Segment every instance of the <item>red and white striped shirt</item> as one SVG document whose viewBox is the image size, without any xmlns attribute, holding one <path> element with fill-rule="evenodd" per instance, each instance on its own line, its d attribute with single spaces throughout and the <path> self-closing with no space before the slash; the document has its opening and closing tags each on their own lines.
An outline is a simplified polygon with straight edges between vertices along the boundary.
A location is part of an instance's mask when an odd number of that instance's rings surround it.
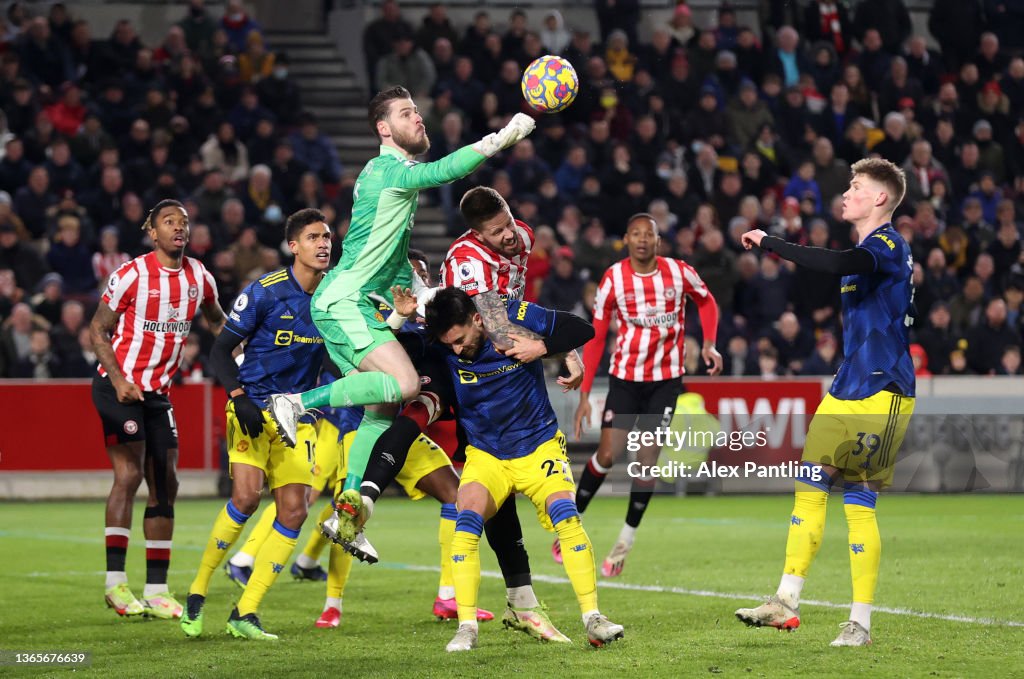
<svg viewBox="0 0 1024 679">
<path fill-rule="evenodd" d="M 615 349 L 609 369 L 610 374 L 620 379 L 633 382 L 655 382 L 680 377 L 684 372 L 685 296 L 694 299 L 703 313 L 708 303 L 715 311 L 713 325 L 717 325 L 717 308 L 713 297 L 695 270 L 685 262 L 657 256 L 657 268 L 649 274 L 639 274 L 634 271 L 628 258 L 612 265 L 603 276 L 595 299 L 594 318 L 595 336 L 584 348 L 584 364 L 597 367 L 604 351 L 609 324 L 613 313 L 618 325 Z M 582 391 L 589 392 L 592 386 L 595 370 L 586 371 Z M 716 329 L 705 332 L 713 342 Z"/>
<path fill-rule="evenodd" d="M 495 289 L 500 295 L 522 301 L 525 290 L 527 262 L 534 243 L 534 231 L 524 222 L 515 219 L 516 230 L 520 243 L 519 252 L 510 258 L 495 252 L 479 239 L 474 231 L 468 230 L 452 244 L 441 267 L 441 287 L 459 287 L 471 297 Z"/>
<path fill-rule="evenodd" d="M 172 378 L 181 363 L 183 347 L 191 329 L 191 324 L 201 304 L 218 304 L 216 282 L 200 261 L 186 256 L 180 269 L 172 270 L 161 266 L 154 251 L 127 262 L 111 274 L 101 300 L 120 317 L 112 338 L 113 349 L 119 366 L 126 379 L 144 391 L 165 393 L 169 390 Z M 100 365 L 99 373 L 106 377 L 106 372 Z"/>
</svg>

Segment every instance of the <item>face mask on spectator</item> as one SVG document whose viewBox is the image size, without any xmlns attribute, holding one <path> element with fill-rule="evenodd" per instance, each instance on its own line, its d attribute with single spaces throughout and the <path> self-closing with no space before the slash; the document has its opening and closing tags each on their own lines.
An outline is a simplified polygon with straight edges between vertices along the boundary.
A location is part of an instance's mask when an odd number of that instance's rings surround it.
<svg viewBox="0 0 1024 679">
<path fill-rule="evenodd" d="M 283 213 L 280 207 L 275 204 L 271 204 L 265 209 L 264 218 L 268 223 L 278 223 L 282 221 L 283 217 Z"/>
<path fill-rule="evenodd" d="M 273 70 L 273 75 L 278 79 L 286 79 L 288 75 L 288 69 L 284 67 L 278 67 Z"/>
</svg>

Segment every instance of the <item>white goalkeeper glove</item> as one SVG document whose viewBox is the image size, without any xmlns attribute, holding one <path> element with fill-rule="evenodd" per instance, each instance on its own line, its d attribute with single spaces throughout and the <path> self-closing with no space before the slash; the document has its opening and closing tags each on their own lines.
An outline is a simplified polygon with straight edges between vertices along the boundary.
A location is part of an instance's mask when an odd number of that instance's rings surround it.
<svg viewBox="0 0 1024 679">
<path fill-rule="evenodd" d="M 522 113 L 516 113 L 507 125 L 497 132 L 488 135 L 473 145 L 474 150 L 487 157 L 492 157 L 500 151 L 510 147 L 526 137 L 535 129 L 536 124 L 534 118 Z"/>
</svg>

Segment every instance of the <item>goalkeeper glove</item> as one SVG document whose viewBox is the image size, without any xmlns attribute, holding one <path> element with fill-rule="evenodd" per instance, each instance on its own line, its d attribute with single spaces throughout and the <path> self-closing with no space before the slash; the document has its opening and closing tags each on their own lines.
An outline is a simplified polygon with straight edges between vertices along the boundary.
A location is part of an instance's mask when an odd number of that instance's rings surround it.
<svg viewBox="0 0 1024 679">
<path fill-rule="evenodd" d="M 264 420 L 263 412 L 246 394 L 241 394 L 230 399 L 234 405 L 236 418 L 243 433 L 251 439 L 257 438 L 263 432 Z"/>
<path fill-rule="evenodd" d="M 534 130 L 536 124 L 533 118 L 523 113 L 517 113 L 506 126 L 497 132 L 488 135 L 473 145 L 473 149 L 484 156 L 490 157 L 522 140 Z"/>
</svg>

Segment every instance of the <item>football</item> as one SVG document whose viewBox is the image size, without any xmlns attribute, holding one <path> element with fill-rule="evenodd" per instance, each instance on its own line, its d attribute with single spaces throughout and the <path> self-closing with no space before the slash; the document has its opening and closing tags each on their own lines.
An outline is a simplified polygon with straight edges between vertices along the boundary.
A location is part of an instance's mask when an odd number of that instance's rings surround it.
<svg viewBox="0 0 1024 679">
<path fill-rule="evenodd" d="M 569 106 L 578 94 L 579 84 L 577 75 L 572 65 L 566 60 L 557 56 L 547 55 L 534 60 L 524 71 L 522 79 L 522 90 L 525 100 L 532 109 L 544 113 L 555 113 L 563 110 Z"/>
</svg>

